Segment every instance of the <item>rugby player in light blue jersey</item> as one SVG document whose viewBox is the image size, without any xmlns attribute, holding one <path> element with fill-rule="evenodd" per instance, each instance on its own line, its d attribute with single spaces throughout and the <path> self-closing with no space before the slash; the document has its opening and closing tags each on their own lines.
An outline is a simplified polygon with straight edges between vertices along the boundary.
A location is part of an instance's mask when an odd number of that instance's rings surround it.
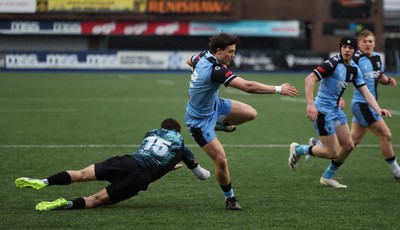
<svg viewBox="0 0 400 230">
<path fill-rule="evenodd" d="M 393 174 L 396 180 L 400 182 L 400 169 L 392 146 L 391 139 L 392 137 L 391 132 L 384 120 L 376 111 L 367 104 L 364 98 L 359 91 L 355 90 L 353 96 L 351 107 L 353 115 L 351 130 L 351 135 L 355 145 L 359 144 L 362 139 L 369 129 L 379 140 L 381 151 Z M 396 86 L 397 82 L 395 78 L 388 77 L 384 72 L 383 66 L 380 55 L 374 51 L 375 45 L 375 36 L 370 30 L 362 30 L 358 36 L 358 41 L 359 49 L 356 53 L 353 59 L 359 67 L 362 73 L 366 85 L 374 97 L 378 100 L 378 87 L 379 83 L 383 85 Z"/>
<path fill-rule="evenodd" d="M 231 71 L 227 67 L 235 57 L 236 45 L 239 44 L 239 40 L 236 36 L 223 33 L 210 38 L 209 50 L 193 56 L 187 61 L 188 65 L 192 67 L 192 71 L 189 89 L 189 99 L 186 106 L 185 121 L 187 127 L 194 140 L 198 143 L 214 162 L 216 177 L 225 197 L 226 210 L 241 210 L 241 206 L 238 204 L 237 199 L 233 192 L 226 154 L 224 149 L 217 137 L 215 131 L 222 131 L 231 132 L 235 130 L 235 126 L 246 122 L 255 119 L 257 111 L 249 105 L 238 101 L 219 97 L 218 93 L 221 85 L 233 87 L 248 93 L 257 94 L 272 94 L 279 93 L 282 95 L 297 96 L 298 92 L 294 87 L 287 83 L 278 86 L 268 85 L 253 81 L 248 81 L 236 75 Z"/>
<path fill-rule="evenodd" d="M 294 170 L 297 168 L 299 160 L 303 155 L 312 155 L 317 157 L 331 159 L 331 163 L 321 177 L 319 182 L 323 185 L 338 188 L 347 188 L 347 186 L 340 183 L 333 178 L 340 166 L 355 147 L 351 137 L 350 130 L 347 121 L 347 117 L 340 107 L 339 102 L 341 97 L 350 82 L 352 83 L 365 99 L 366 102 L 379 114 L 391 117 L 391 113 L 388 110 L 380 108 L 374 97 L 369 91 L 363 79 L 361 71 L 352 59 L 357 47 L 357 40 L 352 37 L 344 36 L 339 43 L 340 50 L 340 54 L 330 58 L 316 68 L 305 78 L 305 90 L 307 102 L 307 117 L 312 123 L 314 128 L 322 143 L 321 145 L 301 145 L 294 142 L 290 145 L 290 150 L 288 162 L 290 168 Z M 317 94 L 314 100 L 314 87 L 319 80 L 320 83 Z"/>
<path fill-rule="evenodd" d="M 45 211 L 59 209 L 75 209 L 92 208 L 101 205 L 108 205 L 115 204 L 135 196 L 141 191 L 145 191 L 149 184 L 157 180 L 172 170 L 178 169 L 183 165 L 178 163 L 182 160 L 198 179 L 205 180 L 210 176 L 210 172 L 203 168 L 197 163 L 193 154 L 184 144 L 182 136 L 180 134 L 181 126 L 175 119 L 167 118 L 161 123 L 161 128 L 152 130 L 147 133 L 140 147 L 131 154 L 120 156 L 116 156 L 99 163 L 93 164 L 81 170 L 69 170 L 58 173 L 45 179 L 38 179 L 23 177 L 16 179 L 15 183 L 18 188 L 25 188 L 42 189 L 48 186 L 59 185 L 67 185 L 75 182 L 100 181 L 107 181 L 111 184 L 96 193 L 87 197 L 81 197 L 71 201 L 61 198 L 51 201 L 45 201 L 39 202 L 36 206 L 36 210 Z"/>
</svg>

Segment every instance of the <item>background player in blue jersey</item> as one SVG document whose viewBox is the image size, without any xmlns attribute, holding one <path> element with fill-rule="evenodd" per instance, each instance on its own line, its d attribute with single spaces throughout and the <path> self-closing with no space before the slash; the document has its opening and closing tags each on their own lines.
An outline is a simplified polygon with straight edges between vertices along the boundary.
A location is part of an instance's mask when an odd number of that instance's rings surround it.
<svg viewBox="0 0 400 230">
<path fill-rule="evenodd" d="M 257 111 L 249 105 L 235 100 L 221 98 L 218 94 L 221 85 L 233 87 L 248 93 L 257 94 L 272 94 L 279 93 L 283 95 L 297 96 L 298 92 L 294 87 L 287 83 L 278 86 L 268 85 L 252 81 L 248 81 L 232 73 L 227 67 L 235 57 L 236 47 L 239 42 L 238 37 L 224 33 L 218 35 L 210 38 L 209 51 L 205 51 L 190 58 L 187 62 L 192 68 L 192 73 L 189 88 L 189 99 L 186 106 L 185 123 L 190 133 L 198 144 L 210 157 L 214 162 L 216 177 L 226 199 L 226 208 L 230 210 L 242 210 L 233 192 L 226 154 L 222 145 L 216 136 L 215 131 L 224 131 L 231 132 L 235 130 L 235 126 L 246 122 L 255 119 Z"/>
<path fill-rule="evenodd" d="M 147 189 L 148 185 L 166 174 L 172 170 L 182 167 L 178 162 L 183 161 L 187 166 L 201 180 L 205 180 L 210 176 L 210 172 L 203 168 L 197 163 L 193 154 L 184 144 L 182 136 L 180 134 L 181 126 L 175 119 L 167 118 L 161 123 L 161 128 L 152 130 L 147 133 L 139 149 L 128 155 L 112 157 L 100 163 L 93 164 L 81 170 L 74 170 L 64 171 L 42 180 L 23 177 L 19 178 L 15 181 L 16 186 L 20 188 L 26 188 L 41 189 L 48 186 L 57 185 L 67 185 L 76 182 L 84 182 L 97 180 L 110 182 L 110 185 L 96 193 L 87 197 L 81 197 L 71 201 L 62 198 L 52 201 L 42 201 L 36 205 L 36 210 L 73 209 L 93 208 L 99 205 L 111 205 L 130 198 Z"/>
<path fill-rule="evenodd" d="M 358 67 L 352 59 L 357 47 L 357 39 L 345 36 L 340 40 L 340 54 L 330 58 L 318 67 L 305 78 L 305 90 L 307 102 L 307 117 L 311 122 L 323 145 L 300 145 L 294 142 L 290 146 L 290 150 L 288 163 L 291 169 L 295 170 L 302 155 L 311 155 L 322 158 L 332 159 L 330 164 L 319 180 L 322 185 L 338 188 L 346 188 L 347 186 L 340 183 L 333 178 L 338 169 L 350 153 L 354 147 L 351 137 L 346 115 L 339 106 L 339 102 L 342 95 L 349 83 L 352 83 L 365 99 L 366 102 L 379 114 L 391 117 L 391 113 L 388 110 L 380 108 L 374 97 L 369 91 L 363 79 L 362 74 Z M 321 81 L 320 82 L 317 94 L 314 101 L 314 88 L 317 81 Z"/>
<path fill-rule="evenodd" d="M 355 145 L 359 144 L 361 140 L 369 129 L 375 135 L 377 136 L 380 142 L 381 151 L 393 174 L 396 180 L 400 181 L 400 168 L 393 150 L 391 139 L 392 137 L 391 132 L 384 120 L 373 108 L 369 107 L 365 100 L 356 89 L 354 92 L 351 106 L 353 115 L 351 130 L 351 135 Z M 364 30 L 358 34 L 358 41 L 359 49 L 356 53 L 353 59 L 359 67 L 363 75 L 364 81 L 372 95 L 378 100 L 378 84 L 393 86 L 397 86 L 397 82 L 395 78 L 388 77 L 384 72 L 382 61 L 378 53 L 374 52 L 375 44 L 375 36 L 370 30 Z"/>
</svg>

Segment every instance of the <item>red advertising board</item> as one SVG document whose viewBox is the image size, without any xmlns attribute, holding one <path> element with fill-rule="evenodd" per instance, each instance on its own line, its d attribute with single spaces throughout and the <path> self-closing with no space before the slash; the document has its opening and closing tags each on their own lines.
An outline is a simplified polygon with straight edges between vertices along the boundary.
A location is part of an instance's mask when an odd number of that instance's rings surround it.
<svg viewBox="0 0 400 230">
<path fill-rule="evenodd" d="M 136 22 L 132 23 L 118 22 L 81 22 L 82 34 L 93 34 L 116 35 L 189 35 L 189 23 L 185 22 Z"/>
</svg>

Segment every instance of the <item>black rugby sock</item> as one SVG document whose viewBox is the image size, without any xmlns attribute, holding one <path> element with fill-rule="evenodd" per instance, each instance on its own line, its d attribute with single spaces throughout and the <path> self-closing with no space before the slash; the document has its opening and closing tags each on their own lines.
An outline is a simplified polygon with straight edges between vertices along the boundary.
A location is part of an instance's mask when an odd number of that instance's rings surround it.
<svg viewBox="0 0 400 230">
<path fill-rule="evenodd" d="M 79 197 L 81 198 L 78 198 L 72 201 L 72 205 L 71 209 L 82 209 L 86 208 L 86 203 L 84 199 L 85 198 Z"/>
<path fill-rule="evenodd" d="M 71 176 L 65 171 L 59 173 L 54 175 L 47 178 L 48 182 L 48 185 L 66 185 L 71 184 Z"/>
</svg>

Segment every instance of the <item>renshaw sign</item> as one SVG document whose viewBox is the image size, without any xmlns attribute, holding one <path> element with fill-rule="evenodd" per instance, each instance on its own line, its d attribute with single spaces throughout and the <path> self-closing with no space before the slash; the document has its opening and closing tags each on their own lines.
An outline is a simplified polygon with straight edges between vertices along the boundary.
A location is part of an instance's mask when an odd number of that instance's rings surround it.
<svg viewBox="0 0 400 230">
<path fill-rule="evenodd" d="M 105 13 L 123 12 L 145 14 L 145 13 L 152 14 L 223 14 L 226 16 L 239 14 L 238 4 L 235 0 L 0 0 L 0 13 L 32 13 L 39 12 L 43 13 L 66 12 Z"/>
<path fill-rule="evenodd" d="M 237 11 L 236 6 L 234 0 L 147 0 L 148 4 L 147 13 L 166 14 L 229 14 L 233 13 Z"/>
</svg>

